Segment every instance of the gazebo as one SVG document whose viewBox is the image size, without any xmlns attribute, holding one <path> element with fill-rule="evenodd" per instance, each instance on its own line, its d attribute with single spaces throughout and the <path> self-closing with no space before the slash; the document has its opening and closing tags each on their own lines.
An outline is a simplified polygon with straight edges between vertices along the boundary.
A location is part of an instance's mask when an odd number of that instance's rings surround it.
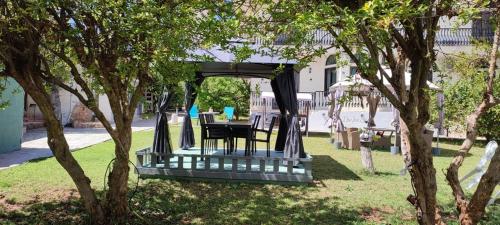
<svg viewBox="0 0 500 225">
<path fill-rule="evenodd" d="M 282 59 L 278 56 L 271 56 L 255 54 L 242 62 L 234 63 L 235 56 L 231 53 L 217 48 L 206 50 L 199 50 L 194 53 L 201 56 L 212 56 L 214 61 L 189 61 L 198 65 L 199 70 L 195 74 L 195 79 L 185 83 L 185 107 L 188 111 L 193 105 L 197 96 L 196 87 L 202 84 L 205 78 L 219 76 L 242 77 L 254 77 L 270 79 L 273 92 L 281 115 L 273 155 L 269 157 L 254 155 L 250 156 L 207 154 L 200 154 L 195 147 L 195 139 L 190 115 L 186 114 L 182 125 L 178 151 L 173 151 L 168 128 L 166 110 L 170 100 L 170 96 L 167 92 L 160 98 L 158 109 L 154 143 L 152 147 L 137 151 L 138 165 L 138 172 L 142 175 L 158 175 L 192 177 L 257 180 L 265 180 L 307 182 L 312 182 L 312 158 L 305 153 L 299 125 L 296 82 L 295 77 L 299 74 L 294 70 L 295 62 Z"/>
</svg>

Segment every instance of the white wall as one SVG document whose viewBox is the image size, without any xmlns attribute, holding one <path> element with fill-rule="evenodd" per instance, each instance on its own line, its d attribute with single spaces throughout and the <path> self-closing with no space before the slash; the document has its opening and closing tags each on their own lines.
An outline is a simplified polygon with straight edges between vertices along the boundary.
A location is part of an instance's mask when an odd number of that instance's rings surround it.
<svg viewBox="0 0 500 225">
<path fill-rule="evenodd" d="M 103 113 L 107 120 L 113 122 L 114 120 L 114 119 L 111 108 L 110 106 L 108 97 L 105 95 L 100 95 L 99 98 L 99 108 L 102 112 Z"/>
<path fill-rule="evenodd" d="M 71 122 L 71 114 L 75 106 L 76 105 L 80 102 L 78 98 L 74 95 L 69 92 L 62 89 L 59 89 L 60 100 L 61 104 L 62 124 L 65 125 L 70 122 Z"/>
<path fill-rule="evenodd" d="M 329 49 L 327 53 L 317 58 L 306 67 L 300 70 L 299 74 L 299 92 L 307 92 L 322 91 L 324 90 L 325 74 L 325 66 L 328 56 L 336 54 L 337 49 Z M 344 79 L 349 75 L 350 71 L 350 65 L 345 65 L 348 60 L 347 56 L 342 55 L 343 66 L 337 66 L 337 81 L 340 81 Z M 250 78 L 250 80 L 253 90 L 257 84 L 261 91 L 272 91 L 270 84 L 270 80 L 261 78 Z"/>
<path fill-rule="evenodd" d="M 364 121 L 368 119 L 368 108 L 364 111 L 346 111 L 348 110 L 341 111 L 340 117 L 345 127 L 366 128 L 367 125 Z M 315 110 L 311 112 L 309 119 L 309 130 L 313 132 L 330 132 L 330 128 L 329 128 L 327 123 L 328 119 L 328 110 Z M 393 116 L 392 112 L 377 112 L 377 113 L 374 119 L 377 128 L 381 128 L 394 129 L 391 124 Z"/>
</svg>

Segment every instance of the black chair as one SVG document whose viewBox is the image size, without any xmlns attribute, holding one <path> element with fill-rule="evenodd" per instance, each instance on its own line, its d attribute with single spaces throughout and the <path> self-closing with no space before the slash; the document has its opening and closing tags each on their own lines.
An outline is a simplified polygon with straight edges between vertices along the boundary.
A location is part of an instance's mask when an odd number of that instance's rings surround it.
<svg viewBox="0 0 500 225">
<path fill-rule="evenodd" d="M 248 135 L 248 129 L 232 129 L 230 132 L 231 136 L 231 140 L 234 141 L 234 149 L 236 152 L 237 148 L 238 138 L 244 138 L 246 139 Z M 251 140 L 255 134 L 255 131 L 259 123 L 261 117 L 260 115 L 256 115 L 249 121 L 253 121 L 252 122 L 250 137 L 250 142 L 248 148 L 248 149 L 245 149 L 245 153 L 247 156 L 247 150 L 249 155 L 251 153 L 253 149 Z"/>
<path fill-rule="evenodd" d="M 270 157 L 270 139 L 272 132 L 276 119 L 276 118 L 277 117 L 273 116 L 269 125 L 269 127 L 267 130 L 263 129 L 256 129 L 255 131 L 255 135 L 253 135 L 252 142 L 253 142 L 252 146 L 254 147 L 254 151 L 256 147 L 256 142 L 265 142 L 267 145 L 267 157 Z M 259 139 L 257 138 L 257 134 L 258 132 L 262 132 L 266 134 L 266 138 L 264 139 Z"/>
<path fill-rule="evenodd" d="M 202 129 L 201 132 L 203 132 L 201 141 L 205 143 L 205 146 L 207 146 L 207 149 L 213 150 L 213 149 L 217 150 L 218 148 L 218 140 L 223 140 L 223 149 L 225 155 L 225 149 L 226 151 L 225 145 L 227 141 L 227 136 L 226 129 L 224 128 L 219 128 L 209 127 L 208 128 L 207 123 L 212 123 L 214 122 L 213 115 L 207 114 L 200 114 L 199 116 L 200 124 Z"/>
<path fill-rule="evenodd" d="M 251 121 L 252 121 L 252 132 L 251 136 L 252 140 L 256 138 L 256 136 L 259 124 L 261 117 L 261 115 L 254 115 L 254 116 Z M 255 154 L 256 151 L 256 143 L 253 141 L 251 141 L 251 148 Z"/>
</svg>

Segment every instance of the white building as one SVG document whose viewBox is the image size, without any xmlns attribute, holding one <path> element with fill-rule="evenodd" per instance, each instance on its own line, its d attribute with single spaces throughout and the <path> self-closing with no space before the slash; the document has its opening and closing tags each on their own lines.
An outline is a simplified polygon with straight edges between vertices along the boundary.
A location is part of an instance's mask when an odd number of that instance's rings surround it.
<svg viewBox="0 0 500 225">
<path fill-rule="evenodd" d="M 331 48 L 323 55 L 317 58 L 307 66 L 300 70 L 297 83 L 298 92 L 308 93 L 312 94 L 313 101 L 311 107 L 309 123 L 309 127 L 311 131 L 327 132 L 329 129 L 326 122 L 327 118 L 327 108 L 326 99 L 328 88 L 335 83 L 345 80 L 347 77 L 356 73 L 356 65 L 350 61 L 348 56 L 339 49 Z M 435 49 L 437 53 L 437 62 L 439 63 L 443 58 L 445 54 L 455 54 L 461 52 L 469 52 L 473 49 L 472 40 L 476 38 L 485 38 L 492 40 L 493 34 L 486 15 L 484 18 L 455 28 L 456 21 L 442 18 L 439 24 L 441 28 L 437 33 Z M 362 108 L 360 102 L 355 102 L 345 106 L 341 114 L 341 118 L 346 126 L 351 127 L 365 127 L 364 121 L 367 117 L 367 107 Z M 381 104 L 375 119 L 377 127 L 386 128 L 391 128 L 390 123 L 392 117 L 391 106 L 385 98 L 380 102 L 388 104 Z M 260 91 L 271 91 L 270 81 L 265 79 L 251 78 L 251 84 L 254 89 L 258 86 Z M 324 40 L 326 34 L 322 33 L 317 35 L 323 38 L 317 42 L 321 45 L 330 42 L 330 40 Z M 254 103 L 259 101 L 257 99 L 258 94 L 252 96 L 252 103 L 253 111 L 259 111 Z M 437 73 L 433 73 L 430 81 L 438 81 Z"/>
</svg>

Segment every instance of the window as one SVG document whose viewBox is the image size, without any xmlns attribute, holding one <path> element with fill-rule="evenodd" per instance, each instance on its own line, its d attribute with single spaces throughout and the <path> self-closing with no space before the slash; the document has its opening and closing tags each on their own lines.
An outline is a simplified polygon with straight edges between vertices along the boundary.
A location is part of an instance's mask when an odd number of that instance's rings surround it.
<svg viewBox="0 0 500 225">
<path fill-rule="evenodd" d="M 326 62 L 326 66 L 332 65 L 336 65 L 336 57 L 334 55 L 330 55 L 327 59 Z"/>
<path fill-rule="evenodd" d="M 336 61 L 336 56 L 334 55 L 330 55 L 327 59 L 325 65 L 324 90 L 326 93 L 329 89 L 329 87 L 337 82 L 337 78 Z"/>
<path fill-rule="evenodd" d="M 324 91 L 328 91 L 330 86 L 331 86 L 337 82 L 337 71 L 335 67 L 333 67 L 325 69 L 325 76 Z"/>
</svg>

